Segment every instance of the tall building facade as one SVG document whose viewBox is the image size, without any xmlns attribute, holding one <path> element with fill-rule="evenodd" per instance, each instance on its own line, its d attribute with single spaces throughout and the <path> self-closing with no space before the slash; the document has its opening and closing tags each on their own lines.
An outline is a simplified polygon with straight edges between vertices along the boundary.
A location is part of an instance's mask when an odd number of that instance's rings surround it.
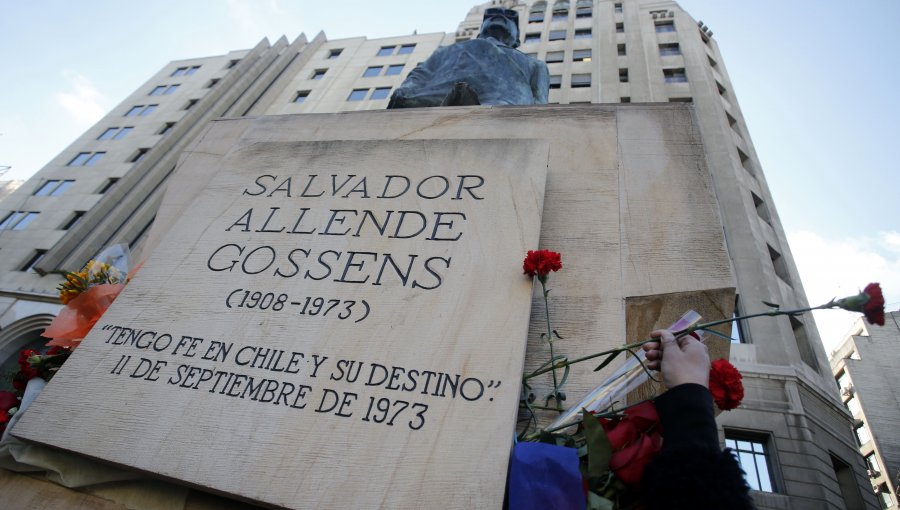
<svg viewBox="0 0 900 510">
<path fill-rule="evenodd" d="M 839 389 L 842 400 L 854 419 L 853 426 L 860 452 L 864 458 L 871 486 L 882 508 L 894 510 L 900 508 L 898 500 L 898 488 L 900 484 L 900 356 L 895 348 L 900 342 L 900 311 L 886 313 L 884 327 L 873 328 L 861 320 L 856 323 L 849 334 L 830 356 L 831 368 Z"/>
<path fill-rule="evenodd" d="M 455 33 L 420 34 L 371 40 L 364 37 L 330 40 L 321 33 L 310 39 L 263 41 L 253 48 L 217 56 L 171 62 L 0 204 L 0 356 L 10 356 L 36 338 L 59 308 L 54 289 L 60 279 L 49 272 L 59 269 L 75 270 L 110 243 L 128 243 L 137 259 L 181 150 L 203 135 L 208 120 L 218 117 L 342 112 L 386 108 L 390 94 L 414 67 L 439 47 L 476 37 L 485 7 L 507 7 L 519 11 L 521 51 L 547 62 L 551 77 L 551 104 L 684 102 L 693 104 L 696 125 L 704 141 L 737 284 L 736 314 L 764 311 L 763 299 L 791 307 L 807 306 L 806 298 L 765 179 L 712 31 L 671 1 L 636 0 L 516 1 L 495 0 L 472 8 Z M 718 418 L 722 440 L 738 452 L 759 508 L 844 509 L 878 508 L 850 430 L 850 417 L 840 400 L 812 317 L 780 318 L 743 324 L 736 333 L 730 356 L 743 373 L 746 395 L 742 408 Z"/>
</svg>

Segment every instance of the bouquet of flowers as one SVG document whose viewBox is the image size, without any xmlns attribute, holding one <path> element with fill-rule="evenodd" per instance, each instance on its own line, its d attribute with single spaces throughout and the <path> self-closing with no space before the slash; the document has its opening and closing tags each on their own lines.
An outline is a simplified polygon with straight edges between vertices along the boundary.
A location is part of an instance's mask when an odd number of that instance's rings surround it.
<svg viewBox="0 0 900 510">
<path fill-rule="evenodd" d="M 536 508 L 548 504 L 555 508 L 583 508 L 605 510 L 640 508 L 642 504 L 638 489 L 646 467 L 660 454 L 665 436 L 653 398 L 622 407 L 628 394 L 654 377 L 646 366 L 641 346 L 659 339 L 648 339 L 573 360 L 554 351 L 554 340 L 562 339 L 550 324 L 548 284 L 550 273 L 562 269 L 561 255 L 547 250 L 529 251 L 523 265 L 524 273 L 538 280 L 542 287 L 548 331 L 541 335 L 549 341 L 550 359 L 534 371 L 524 376 L 520 406 L 528 416 L 527 425 L 518 435 L 512 457 L 509 481 L 509 507 Z M 699 314 L 690 311 L 669 328 L 677 338 L 690 334 L 700 340 L 703 333 L 724 336 L 710 328 L 721 324 L 763 316 L 797 316 L 814 309 L 841 309 L 863 313 L 868 323 L 884 325 L 884 301 L 880 285 L 872 282 L 856 295 L 830 301 L 820 306 L 793 310 L 782 310 L 779 305 L 766 302 L 769 311 L 699 324 Z M 566 395 L 560 389 L 567 379 L 571 364 L 604 357 L 596 371 L 606 366 L 622 353 L 630 356 L 626 364 L 567 412 L 561 407 Z M 727 359 L 716 359 L 710 364 L 709 391 L 717 408 L 726 411 L 739 407 L 744 395 L 741 373 Z M 529 383 L 532 378 L 550 372 L 554 389 L 539 406 Z M 548 428 L 536 430 L 535 409 L 557 411 L 560 415 Z"/>
</svg>

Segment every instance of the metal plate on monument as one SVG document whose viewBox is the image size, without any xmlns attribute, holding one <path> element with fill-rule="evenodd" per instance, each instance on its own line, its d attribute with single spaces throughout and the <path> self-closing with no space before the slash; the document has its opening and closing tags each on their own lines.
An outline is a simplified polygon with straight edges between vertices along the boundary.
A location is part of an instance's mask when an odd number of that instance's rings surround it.
<svg viewBox="0 0 900 510">
<path fill-rule="evenodd" d="M 14 430 L 21 438 L 69 450 L 206 489 L 279 506 L 312 508 L 499 507 L 502 503 L 508 453 L 513 435 L 532 293 L 531 281 L 520 273 L 524 252 L 537 246 L 548 156 L 547 142 L 531 140 L 422 140 L 408 141 L 255 142 L 234 147 L 210 182 Z"/>
</svg>

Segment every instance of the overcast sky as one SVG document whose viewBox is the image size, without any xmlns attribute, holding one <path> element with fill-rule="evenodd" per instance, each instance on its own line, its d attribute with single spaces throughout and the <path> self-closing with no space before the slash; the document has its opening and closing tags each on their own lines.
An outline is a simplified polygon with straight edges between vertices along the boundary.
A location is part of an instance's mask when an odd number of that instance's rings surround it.
<svg viewBox="0 0 900 510">
<path fill-rule="evenodd" d="M 679 4 L 713 30 L 788 237 L 811 304 L 824 302 L 836 295 L 852 294 L 871 280 L 883 283 L 890 310 L 900 309 L 900 176 L 893 151 L 898 140 L 900 66 L 894 39 L 896 19 L 900 19 L 900 2 L 893 0 L 842 1 L 836 0 L 682 0 Z M 220 54 L 251 47 L 267 36 L 272 41 L 285 34 L 291 41 L 302 32 L 311 38 L 321 30 L 331 39 L 359 36 L 374 38 L 425 32 L 453 32 L 475 2 L 471 0 L 416 1 L 200 0 L 159 0 L 141 5 L 103 0 L 82 1 L 54 0 L 29 2 L 6 0 L 0 20 L 0 55 L 5 69 L 0 98 L 0 165 L 13 167 L 0 179 L 27 179 L 170 60 Z M 828 350 L 846 333 L 856 316 L 839 312 L 817 313 L 819 329 Z"/>
</svg>

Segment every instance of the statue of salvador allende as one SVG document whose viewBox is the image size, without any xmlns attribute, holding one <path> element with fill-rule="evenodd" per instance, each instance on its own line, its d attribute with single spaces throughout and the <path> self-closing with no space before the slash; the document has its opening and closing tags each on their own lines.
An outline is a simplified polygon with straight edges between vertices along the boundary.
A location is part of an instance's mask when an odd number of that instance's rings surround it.
<svg viewBox="0 0 900 510">
<path fill-rule="evenodd" d="M 505 105 L 546 104 L 548 100 L 549 80 L 548 68 L 544 62 L 528 56 L 516 49 L 519 45 L 518 14 L 515 10 L 500 8 L 487 8 L 485 12 L 480 32 L 477 39 L 461 42 L 437 49 L 426 61 L 418 65 L 392 94 L 388 108 L 404 108 L 471 105 Z"/>
</svg>

